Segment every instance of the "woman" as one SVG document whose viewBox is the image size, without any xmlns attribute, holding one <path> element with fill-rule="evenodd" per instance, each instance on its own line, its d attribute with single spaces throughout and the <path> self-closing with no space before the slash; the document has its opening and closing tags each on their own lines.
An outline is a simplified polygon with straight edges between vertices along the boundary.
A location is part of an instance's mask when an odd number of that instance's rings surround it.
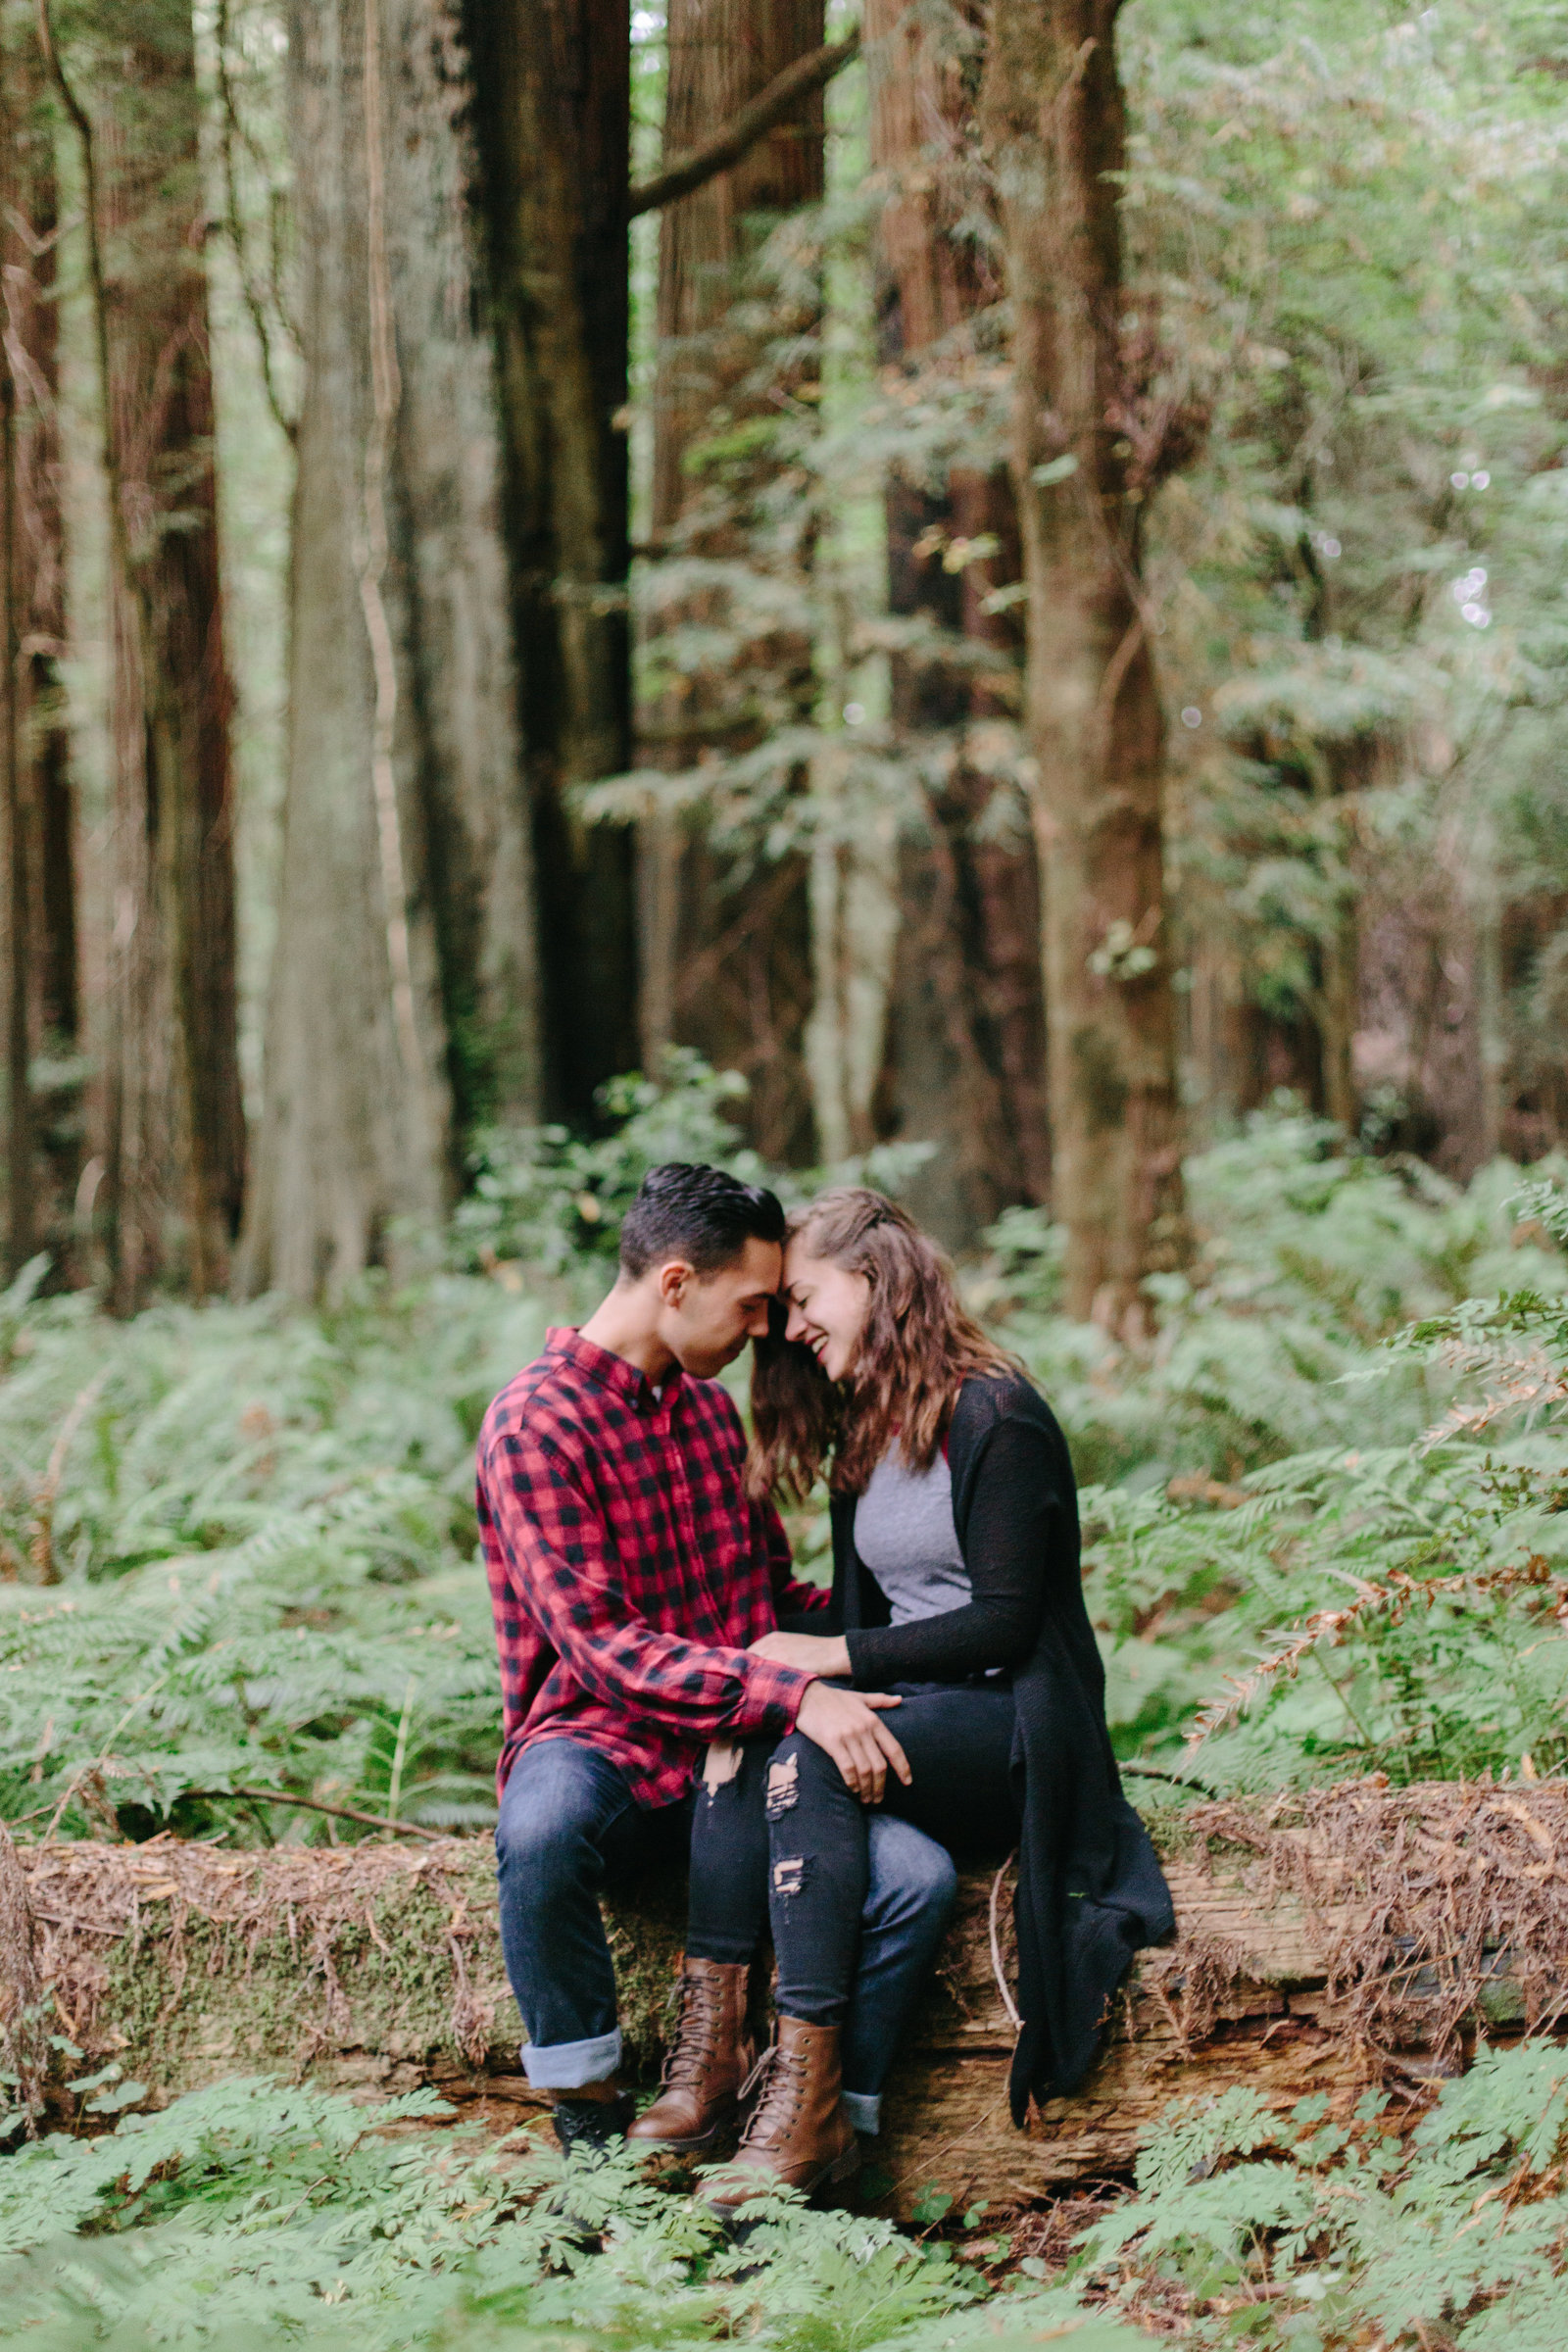
<svg viewBox="0 0 1568 2352">
<path fill-rule="evenodd" d="M 1018 1368 L 962 1310 L 944 1259 L 903 1209 L 866 1189 L 829 1191 L 790 1220 L 780 1332 L 759 1347 L 754 1377 L 753 1492 L 805 1494 L 825 1473 L 831 1498 L 834 1575 L 830 1610 L 757 1643 L 762 1654 L 802 1671 L 901 1697 L 884 1721 L 887 1772 L 857 1791 L 809 1738 L 749 1742 L 710 1774 L 693 1822 L 693 1885 L 713 1890 L 732 1868 L 739 1922 L 759 1803 L 768 1824 L 768 1909 L 777 1963 L 778 2034 L 722 2204 L 781 2181 L 808 2189 L 855 2167 L 854 2124 L 843 2103 L 843 2051 L 866 1884 L 868 1813 L 891 1813 L 948 1844 L 1017 1846 L 1020 2035 L 1011 2077 L 1012 2108 L 1074 2088 L 1093 2059 L 1105 2014 L 1136 1948 L 1171 1930 L 1170 1902 L 1148 1837 L 1122 1794 L 1103 1716 L 1103 1670 L 1082 1597 L 1075 1487 L 1067 1446 L 1052 1412 Z M 866 2121 L 917 1984 L 908 1970 L 856 1992 L 850 2086 Z"/>
</svg>

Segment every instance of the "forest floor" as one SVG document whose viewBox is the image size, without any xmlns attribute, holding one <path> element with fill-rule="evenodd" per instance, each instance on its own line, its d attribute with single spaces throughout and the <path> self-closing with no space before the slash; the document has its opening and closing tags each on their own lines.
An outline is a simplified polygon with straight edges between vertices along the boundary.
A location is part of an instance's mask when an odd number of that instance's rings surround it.
<svg viewBox="0 0 1568 2352">
<path fill-rule="evenodd" d="M 406 2103 L 376 2110 L 324 2091 L 229 2082 L 148 2114 L 113 2068 L 81 2076 L 60 2032 L 50 2061 L 79 2108 L 78 2128 L 21 2145 L 0 2170 L 1 2337 L 48 2343 L 666 2344 L 737 2333 L 800 2350 L 1071 2338 L 1085 2352 L 1169 2334 L 1199 2345 L 1557 2347 L 1568 2223 L 1568 2061 L 1549 2039 L 1487 2052 L 1418 2121 L 1380 2094 L 1333 2124 L 1308 2101 L 1282 2118 L 1246 2090 L 1165 2120 L 1144 2148 L 1135 2195 L 1018 2217 L 952 2208 L 937 2186 L 915 2233 L 856 2216 L 784 2213 L 737 2257 L 688 2199 L 660 2199 L 614 2170 L 590 2190 Z M 1199 1156 L 1188 1171 L 1200 1254 L 1163 1288 L 1159 1338 L 1130 1349 L 1054 1312 L 1055 1238 L 1036 1212 L 1011 1211 L 967 1278 L 973 1300 L 1034 1369 L 1070 1433 L 1084 1490 L 1087 1590 L 1107 1659 L 1112 1726 L 1139 1800 L 1167 1813 L 1197 1793 L 1321 1788 L 1353 1777 L 1532 1783 L 1568 1762 L 1563 1397 L 1568 1392 L 1568 1216 L 1546 1171 L 1495 1166 L 1457 1189 L 1419 1164 L 1336 1155 L 1324 1129 L 1281 1113 Z M 491 1819 L 496 1702 L 487 1600 L 474 1561 L 470 1446 L 487 1399 L 604 1278 L 605 1202 L 638 1171 L 604 1148 L 599 1163 L 532 1171 L 523 1260 L 506 1200 L 402 1292 L 371 1282 L 333 1312 L 168 1304 L 114 1325 L 84 1296 L 43 1297 L 25 1280 L 0 1298 L 0 1799 L 15 1836 L 332 1843 L 367 1833 L 355 1813 L 449 1831 Z M 562 2218 L 601 2192 L 609 2202 L 586 2249 Z M 793 1533 L 808 1566 L 822 1557 L 820 1515 L 800 1513 Z"/>
</svg>

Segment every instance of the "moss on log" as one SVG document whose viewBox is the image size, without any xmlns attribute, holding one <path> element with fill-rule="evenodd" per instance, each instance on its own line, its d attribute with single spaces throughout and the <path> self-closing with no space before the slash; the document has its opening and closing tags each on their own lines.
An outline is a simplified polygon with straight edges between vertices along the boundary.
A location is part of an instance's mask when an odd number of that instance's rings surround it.
<svg viewBox="0 0 1568 2352">
<path fill-rule="evenodd" d="M 968 1874 L 935 1984 L 891 2087 L 878 2162 L 892 2178 L 889 2208 L 905 2212 L 928 2183 L 1001 2207 L 1127 2171 L 1150 2125 L 1169 2099 L 1244 2082 L 1283 2105 L 1319 2090 L 1348 2105 L 1374 2080 L 1413 2082 L 1462 2067 L 1477 2034 L 1554 2025 L 1568 1991 L 1568 1789 L 1431 1787 L 1398 1792 L 1364 1784 L 1272 1806 L 1202 1805 L 1156 1825 L 1180 1923 L 1174 1947 L 1143 1955 L 1111 2026 L 1104 2056 L 1079 2097 L 1051 2103 L 1019 2133 L 1008 2121 L 1005 2080 L 1013 2035 L 992 1961 L 990 1872 Z M 466 2111 L 517 2124 L 539 2110 L 518 2066 L 519 2022 L 501 1968 L 489 1839 L 452 1839 L 421 1846 L 287 1847 L 236 1855 L 168 1839 L 138 1846 L 69 1843 L 21 1849 L 40 1974 L 71 2040 L 96 2063 L 113 2057 L 162 2098 L 227 2075 L 269 2071 L 388 2092 L 431 2081 Z M 682 1936 L 679 1887 L 629 1887 L 608 1908 L 633 2067 L 646 2078 L 658 2068 Z M 1010 1972 L 1009 1903 L 998 1905 L 1003 1974 Z"/>
</svg>

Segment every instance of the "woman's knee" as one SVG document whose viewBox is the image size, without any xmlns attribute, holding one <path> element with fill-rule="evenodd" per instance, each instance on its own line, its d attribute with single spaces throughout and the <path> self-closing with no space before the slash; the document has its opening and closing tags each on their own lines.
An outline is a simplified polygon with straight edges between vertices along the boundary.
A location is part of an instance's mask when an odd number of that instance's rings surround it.
<svg viewBox="0 0 1568 2352">
<path fill-rule="evenodd" d="M 778 1742 L 767 1759 L 763 1777 L 764 1813 L 769 1822 L 778 1822 L 802 1803 L 825 1796 L 831 1802 L 846 1789 L 841 1772 L 827 1752 L 803 1733 L 794 1732 Z"/>
</svg>

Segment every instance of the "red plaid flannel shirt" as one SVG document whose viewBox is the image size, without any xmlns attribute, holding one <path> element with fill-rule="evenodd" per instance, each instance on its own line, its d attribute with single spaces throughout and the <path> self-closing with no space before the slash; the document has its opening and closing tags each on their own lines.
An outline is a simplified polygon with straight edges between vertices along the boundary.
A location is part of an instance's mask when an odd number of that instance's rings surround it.
<svg viewBox="0 0 1568 2352">
<path fill-rule="evenodd" d="M 653 1807 L 684 1795 L 703 1747 L 714 1736 L 790 1731 L 809 1678 L 746 1654 L 749 1643 L 775 1627 L 777 1610 L 818 1607 L 827 1595 L 792 1580 L 788 1541 L 772 1505 L 747 1501 L 742 1479 L 746 1441 L 736 1405 L 719 1383 L 670 1374 L 661 1394 L 633 1364 L 564 1329 L 550 1330 L 544 1351 L 492 1401 L 478 1440 L 478 1512 L 500 1654 L 505 1740 L 498 1766 L 498 1793 L 522 1746 L 544 1736 L 569 1736 L 601 1749 L 625 1772 L 638 1803 Z"/>
</svg>

